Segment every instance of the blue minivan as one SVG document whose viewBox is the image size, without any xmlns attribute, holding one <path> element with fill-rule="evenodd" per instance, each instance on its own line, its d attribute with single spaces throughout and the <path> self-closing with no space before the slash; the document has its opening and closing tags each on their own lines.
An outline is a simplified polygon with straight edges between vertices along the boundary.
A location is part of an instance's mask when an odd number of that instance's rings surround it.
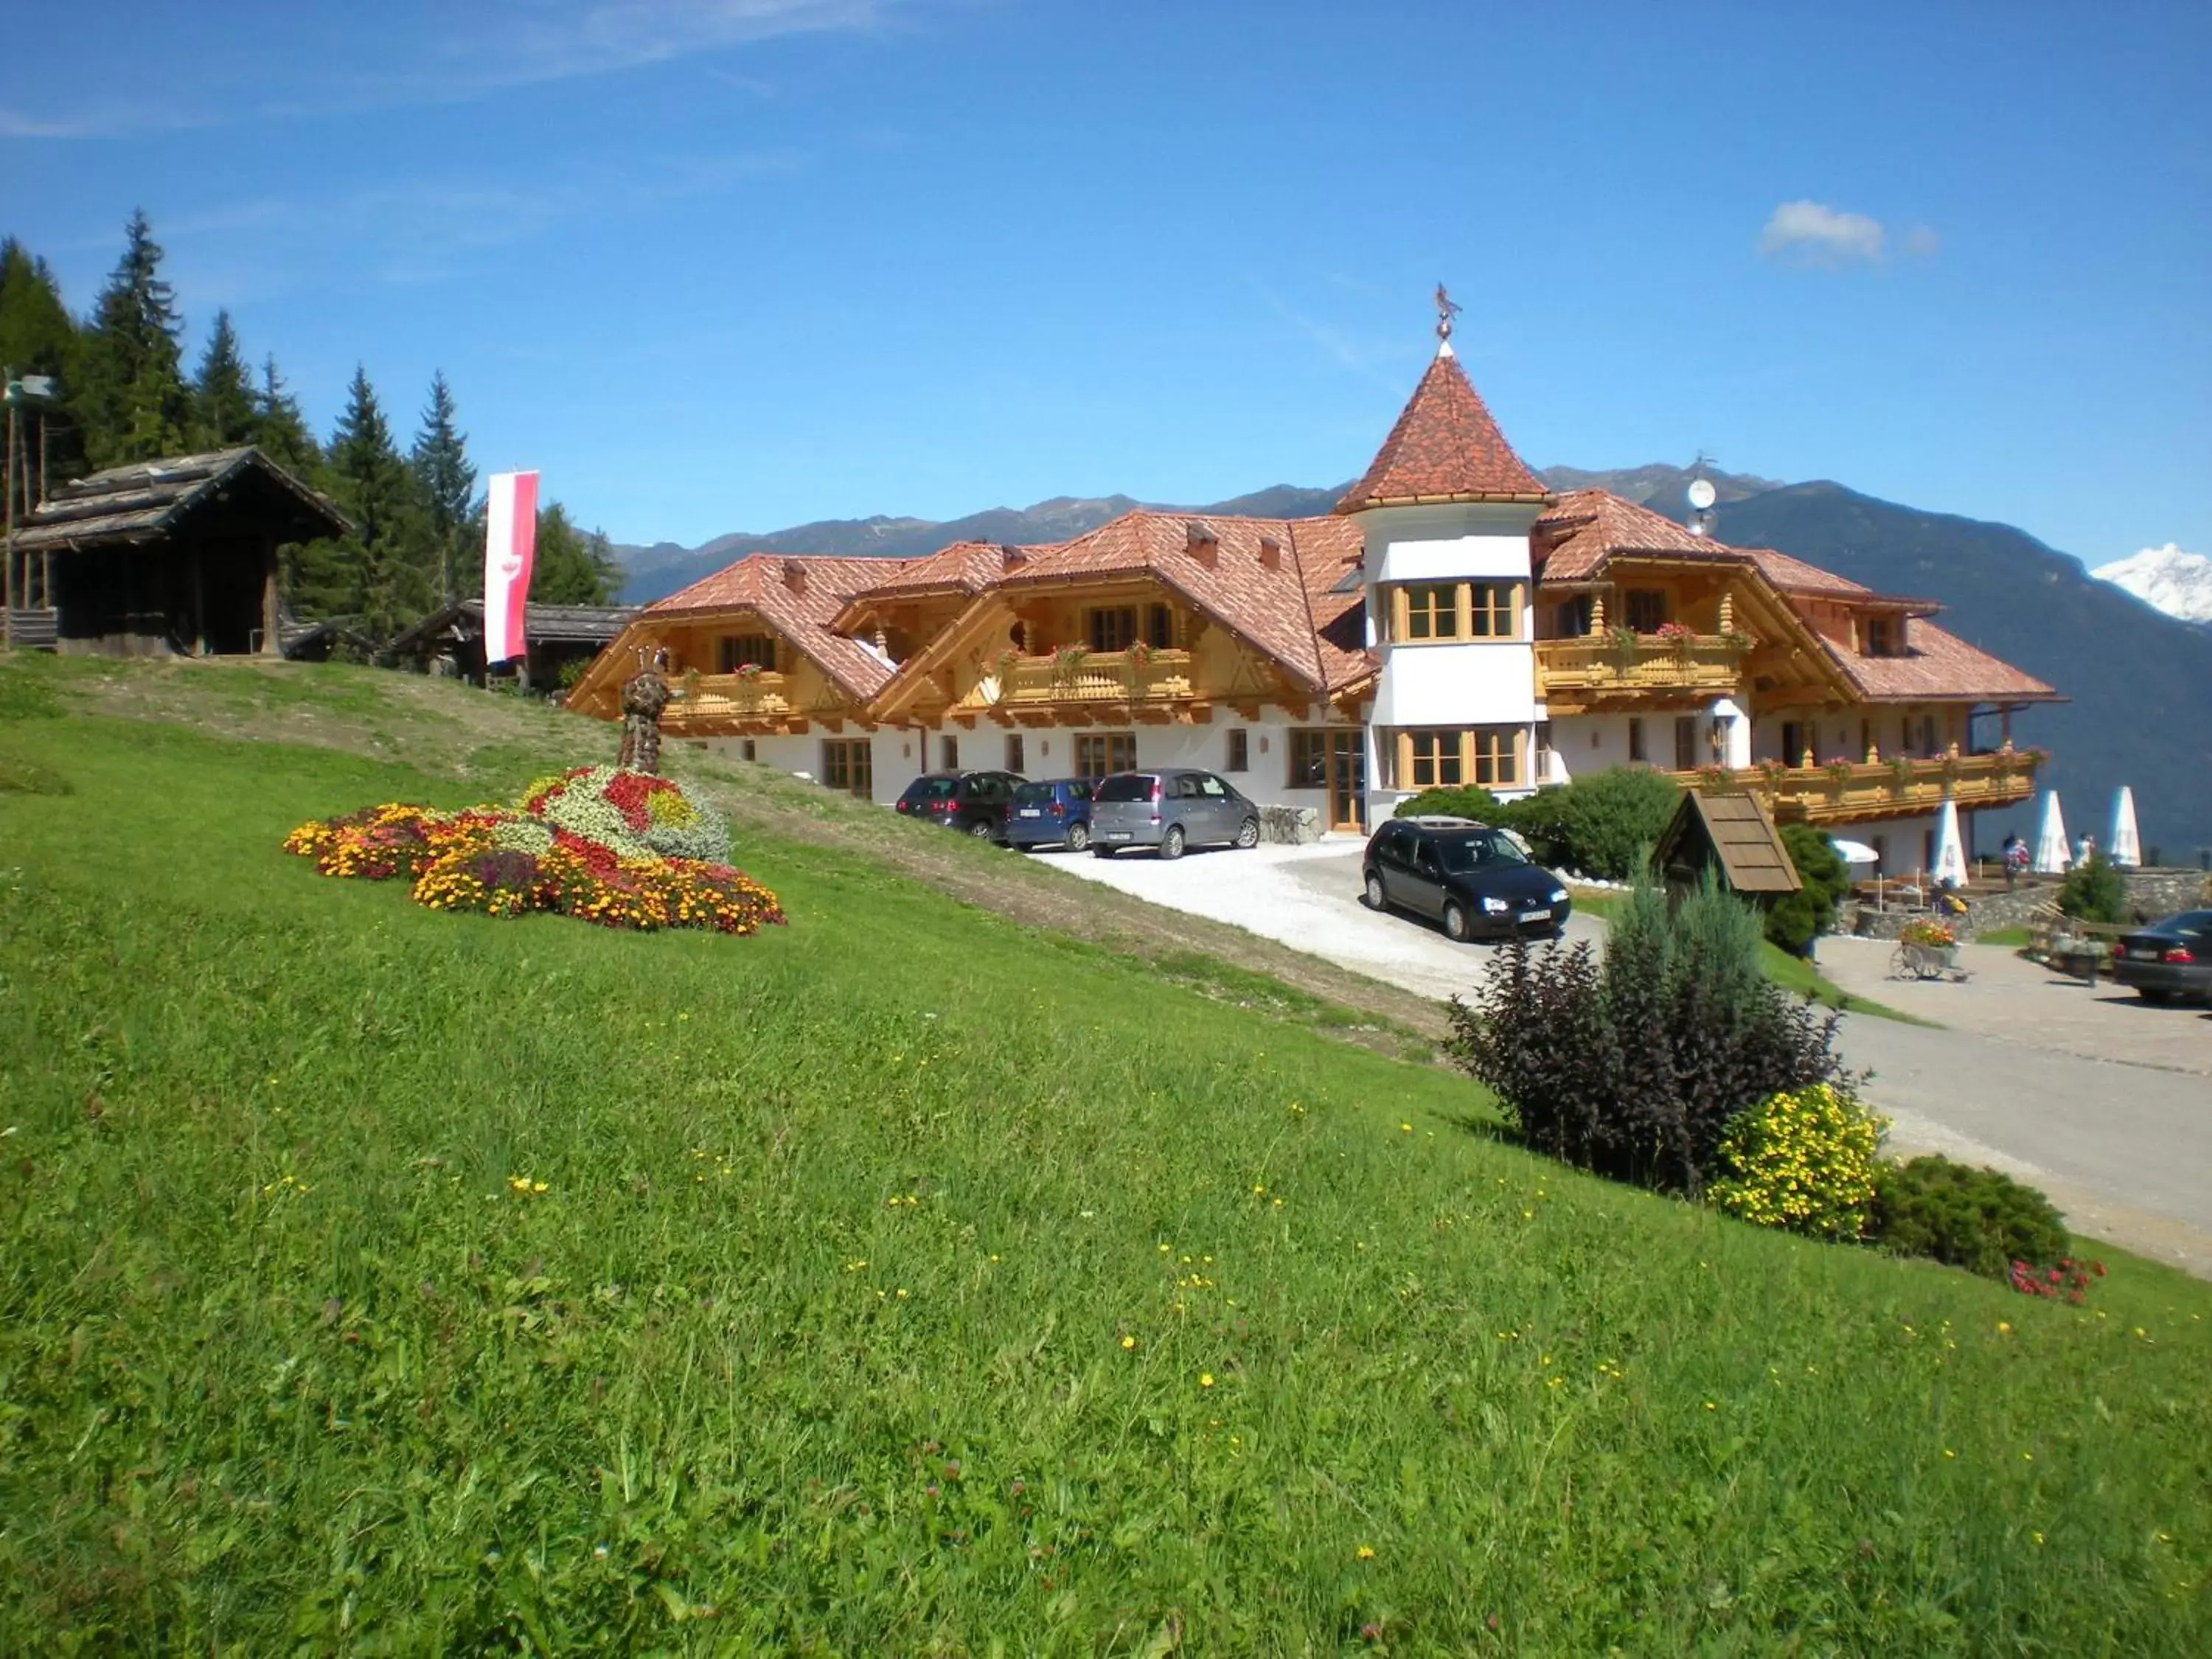
<svg viewBox="0 0 2212 1659">
<path fill-rule="evenodd" d="M 1058 845 L 1079 853 L 1090 846 L 1092 784 L 1089 780 L 1070 778 L 1021 783 L 1014 793 L 1006 815 L 1005 832 L 1008 846 L 1027 851 L 1040 846 Z"/>
</svg>

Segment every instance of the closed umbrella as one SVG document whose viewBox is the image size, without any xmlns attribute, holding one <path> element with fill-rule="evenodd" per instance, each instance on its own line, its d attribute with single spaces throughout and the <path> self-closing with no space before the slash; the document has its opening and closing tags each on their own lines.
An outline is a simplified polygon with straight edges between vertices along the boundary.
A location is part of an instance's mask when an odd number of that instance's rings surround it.
<svg viewBox="0 0 2212 1659">
<path fill-rule="evenodd" d="M 1939 883 L 1948 880 L 1963 886 L 1968 878 L 1965 855 L 1955 800 L 1946 797 L 1942 804 L 1938 821 L 1933 873 Z"/>
<path fill-rule="evenodd" d="M 2033 860 L 2033 867 L 2038 873 L 2064 874 L 2070 866 L 2072 860 L 2058 796 L 2054 789 L 2045 795 Z"/>
<path fill-rule="evenodd" d="M 1879 863 L 1881 855 L 1874 848 L 1858 842 L 1831 838 L 1831 846 L 1847 866 L 1873 865 Z"/>
<path fill-rule="evenodd" d="M 2118 789 L 2113 810 L 2107 854 L 2110 863 L 2121 867 L 2137 867 L 2142 860 L 2131 787 L 2122 785 Z"/>
</svg>

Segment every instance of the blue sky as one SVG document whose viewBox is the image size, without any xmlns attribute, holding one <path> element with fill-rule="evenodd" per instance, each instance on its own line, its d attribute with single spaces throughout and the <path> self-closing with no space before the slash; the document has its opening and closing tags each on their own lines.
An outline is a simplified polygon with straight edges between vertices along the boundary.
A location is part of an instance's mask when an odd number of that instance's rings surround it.
<svg viewBox="0 0 2212 1659">
<path fill-rule="evenodd" d="M 359 360 L 407 432 L 434 368 L 451 378 L 480 465 L 541 467 L 548 492 L 621 540 L 679 539 L 878 511 L 940 517 L 1062 493 L 1209 501 L 1277 482 L 1333 484 L 1361 471 L 1425 364 L 1437 280 L 1466 306 L 1455 343 L 1516 446 L 1535 465 L 1624 465 L 1711 452 L 1727 467 L 1787 480 L 1826 477 L 1910 504 L 2009 520 L 2094 563 L 2162 542 L 2212 550 L 2212 6 L 1462 4 L 1157 0 L 380 0 L 377 5 L 81 3 L 11 8 L 0 122 L 0 225 L 50 258 L 81 310 L 112 264 L 131 208 L 150 213 L 198 347 L 216 307 L 229 307 L 251 354 L 272 350 L 324 431 Z"/>
</svg>

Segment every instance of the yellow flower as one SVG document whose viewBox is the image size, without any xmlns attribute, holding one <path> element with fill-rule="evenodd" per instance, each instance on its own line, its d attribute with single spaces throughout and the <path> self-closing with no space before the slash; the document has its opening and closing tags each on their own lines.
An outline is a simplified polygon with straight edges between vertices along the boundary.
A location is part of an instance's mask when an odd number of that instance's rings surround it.
<svg viewBox="0 0 2212 1659">
<path fill-rule="evenodd" d="M 1215 1380 L 1212 1373 L 1201 1373 L 1199 1381 L 1199 1384 L 1201 1389 L 1211 1389 L 1214 1384 Z"/>
<path fill-rule="evenodd" d="M 2001 1334 L 2009 1334 L 2013 1328 L 2008 1322 L 2000 1320 L 1996 1324 L 1996 1331 Z"/>
<path fill-rule="evenodd" d="M 1133 1334 L 1125 1334 L 1121 1340 L 1121 1346 L 1124 1351 L 1132 1351 L 1137 1346 L 1137 1341 Z"/>
<path fill-rule="evenodd" d="M 1357 1547 L 1355 1553 L 1356 1559 L 1363 1561 L 1375 1559 L 1376 1552 L 1371 1547 L 1364 1544 Z"/>
</svg>

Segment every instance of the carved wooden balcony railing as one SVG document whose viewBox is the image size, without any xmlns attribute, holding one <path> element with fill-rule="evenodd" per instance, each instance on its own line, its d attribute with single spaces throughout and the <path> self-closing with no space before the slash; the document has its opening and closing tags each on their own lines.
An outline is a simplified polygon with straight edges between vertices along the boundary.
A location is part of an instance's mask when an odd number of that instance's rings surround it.
<svg viewBox="0 0 2212 1659">
<path fill-rule="evenodd" d="M 1536 641 L 1535 649 L 1540 697 L 1562 704 L 1554 713 L 1571 712 L 1572 707 L 1633 699 L 1637 694 L 1652 692 L 1723 696 L 1736 691 L 1751 641 L 1742 635 L 1695 635 L 1672 641 L 1657 636 L 1609 635 Z"/>
<path fill-rule="evenodd" d="M 680 677 L 671 683 L 675 696 L 662 717 L 663 726 L 679 732 L 691 726 L 732 720 L 781 719 L 794 712 L 788 700 L 787 676 L 780 672 L 764 670 L 754 675 L 723 674 Z"/>
<path fill-rule="evenodd" d="M 1871 763 L 1830 762 L 1808 768 L 1768 763 L 1745 769 L 1711 768 L 1672 774 L 1685 785 L 1748 789 L 1760 796 L 1778 818 L 1816 823 L 1839 823 L 1937 811 L 1947 795 L 1964 809 L 2018 804 L 2033 795 L 2035 771 L 2045 757 L 2035 750 L 2008 750 L 1987 754 L 1898 758 Z"/>
<path fill-rule="evenodd" d="M 956 706 L 963 712 L 1103 703 L 1176 703 L 1194 697 L 1189 652 L 1182 649 L 1156 648 L 1145 652 L 1085 653 L 1079 656 L 1018 656 L 987 665 L 981 678 Z"/>
</svg>

